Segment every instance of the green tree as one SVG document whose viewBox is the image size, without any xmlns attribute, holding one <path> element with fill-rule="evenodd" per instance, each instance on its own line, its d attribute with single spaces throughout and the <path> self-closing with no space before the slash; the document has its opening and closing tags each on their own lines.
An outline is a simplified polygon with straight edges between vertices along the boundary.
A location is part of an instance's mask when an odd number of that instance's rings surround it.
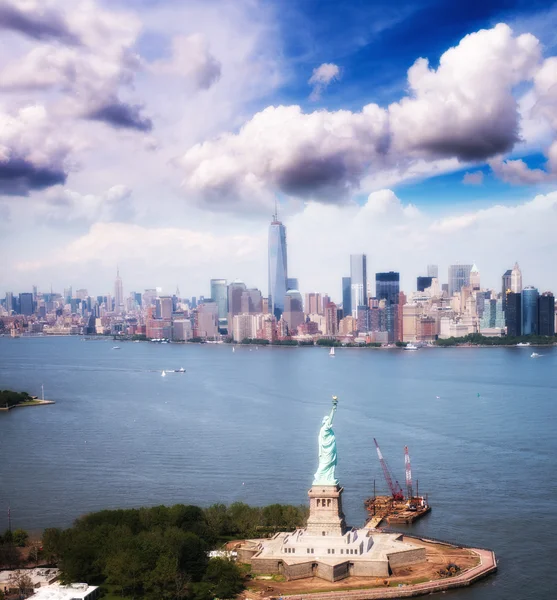
<svg viewBox="0 0 557 600">
<path fill-rule="evenodd" d="M 219 558 L 215 558 L 210 560 L 205 574 L 201 583 L 194 587 L 194 595 L 196 600 L 211 600 L 214 598 L 222 598 L 227 599 L 236 597 L 244 588 L 243 576 L 237 565 L 231 560 Z"/>
<path fill-rule="evenodd" d="M 27 543 L 29 536 L 27 532 L 25 530 L 21 529 L 16 529 L 13 533 L 13 542 L 16 546 L 21 547 L 25 547 Z"/>
</svg>

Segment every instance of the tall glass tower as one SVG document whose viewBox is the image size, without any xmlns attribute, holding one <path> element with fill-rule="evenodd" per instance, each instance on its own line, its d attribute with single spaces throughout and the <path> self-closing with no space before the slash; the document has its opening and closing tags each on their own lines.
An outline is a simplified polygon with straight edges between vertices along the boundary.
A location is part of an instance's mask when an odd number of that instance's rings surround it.
<svg viewBox="0 0 557 600">
<path fill-rule="evenodd" d="M 119 274 L 119 269 L 117 266 L 117 275 L 115 281 L 114 288 L 115 308 L 116 312 L 120 312 L 123 307 L 124 302 L 123 289 L 123 285 L 122 280 Z"/>
<path fill-rule="evenodd" d="M 228 311 L 228 288 L 226 279 L 210 279 L 211 299 L 217 304 L 218 312 L 218 319 L 226 319 Z"/>
<path fill-rule="evenodd" d="M 538 334 L 538 298 L 539 294 L 537 289 L 531 286 L 527 286 L 522 291 L 522 335 L 527 335 Z"/>
<path fill-rule="evenodd" d="M 350 256 L 351 277 L 351 302 L 352 316 L 357 319 L 358 307 L 363 306 L 367 306 L 367 258 L 365 254 L 356 254 Z"/>
<path fill-rule="evenodd" d="M 269 230 L 268 265 L 269 288 L 268 288 L 270 312 L 279 320 L 284 310 L 284 300 L 287 289 L 287 261 L 286 228 L 278 219 L 276 209 Z"/>
</svg>

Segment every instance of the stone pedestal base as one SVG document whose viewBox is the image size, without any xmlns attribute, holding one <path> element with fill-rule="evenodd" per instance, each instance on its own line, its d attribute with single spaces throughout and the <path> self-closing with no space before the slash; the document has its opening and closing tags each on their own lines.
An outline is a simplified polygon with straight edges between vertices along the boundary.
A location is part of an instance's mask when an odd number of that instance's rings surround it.
<svg viewBox="0 0 557 600">
<path fill-rule="evenodd" d="M 308 492 L 310 500 L 310 513 L 307 524 L 307 534 L 318 536 L 342 536 L 346 530 L 345 518 L 342 509 L 342 505 L 341 496 L 344 489 L 337 485 L 333 486 L 319 485 L 314 485 Z"/>
</svg>

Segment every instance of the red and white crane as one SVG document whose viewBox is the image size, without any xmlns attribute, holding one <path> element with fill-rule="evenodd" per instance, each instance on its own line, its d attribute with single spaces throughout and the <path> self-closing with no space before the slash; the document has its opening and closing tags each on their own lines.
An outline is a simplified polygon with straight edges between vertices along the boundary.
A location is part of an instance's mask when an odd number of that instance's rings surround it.
<svg viewBox="0 0 557 600">
<path fill-rule="evenodd" d="M 404 447 L 405 461 L 406 483 L 407 494 L 408 500 L 411 500 L 413 496 L 413 488 L 412 479 L 411 466 L 408 448 L 407 446 Z"/>
<path fill-rule="evenodd" d="M 400 501 L 404 500 L 404 495 L 399 483 L 396 479 L 393 484 L 393 477 L 385 459 L 382 454 L 379 445 L 374 437 L 374 441 L 381 466 L 382 466 L 384 476 L 394 501 Z"/>
</svg>

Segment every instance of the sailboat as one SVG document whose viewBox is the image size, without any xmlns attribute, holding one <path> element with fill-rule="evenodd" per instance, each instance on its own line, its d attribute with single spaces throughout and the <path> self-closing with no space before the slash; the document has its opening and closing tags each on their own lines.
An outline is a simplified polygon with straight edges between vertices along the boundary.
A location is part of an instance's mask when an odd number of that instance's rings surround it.
<svg viewBox="0 0 557 600">
<path fill-rule="evenodd" d="M 164 369 L 161 374 L 162 377 L 165 377 L 166 375 L 166 373 Z"/>
<path fill-rule="evenodd" d="M 335 355 L 335 351 L 334 347 L 331 347 L 330 350 L 329 355 L 330 357 L 334 357 Z"/>
<path fill-rule="evenodd" d="M 232 347 L 232 352 L 235 352 L 235 347 Z"/>
</svg>

